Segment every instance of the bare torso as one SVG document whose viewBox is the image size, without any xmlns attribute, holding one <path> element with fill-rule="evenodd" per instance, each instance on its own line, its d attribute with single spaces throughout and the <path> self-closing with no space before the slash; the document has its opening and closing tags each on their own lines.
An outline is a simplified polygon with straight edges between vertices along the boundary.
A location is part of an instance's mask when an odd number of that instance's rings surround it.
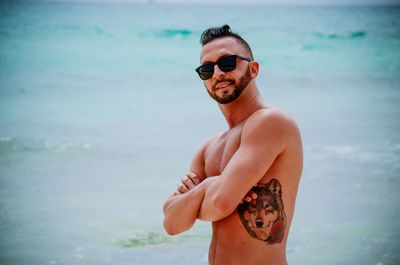
<svg viewBox="0 0 400 265">
<path fill-rule="evenodd" d="M 189 230 L 197 219 L 212 222 L 213 232 L 209 255 L 209 264 L 214 265 L 287 265 L 285 250 L 288 234 L 294 211 L 295 203 L 302 166 L 302 147 L 300 133 L 294 120 L 282 112 L 263 102 L 255 81 L 259 72 L 259 64 L 252 59 L 251 49 L 235 36 L 223 35 L 203 44 L 200 59 L 204 71 L 208 76 L 200 75 L 209 95 L 216 101 L 230 129 L 203 144 L 192 160 L 189 173 L 181 181 L 173 195 L 164 204 L 164 227 L 168 234 L 173 235 Z M 227 63 L 228 58 L 236 58 L 234 62 Z"/>
<path fill-rule="evenodd" d="M 269 244 L 264 241 L 251 236 L 242 223 L 237 209 L 227 217 L 212 224 L 213 232 L 209 255 L 209 263 L 212 265 L 233 265 L 237 264 L 260 265 L 266 265 L 270 264 L 279 265 L 287 265 L 286 254 L 285 255 L 287 238 L 293 215 L 296 196 L 302 168 L 302 151 L 300 135 L 294 134 L 288 147 L 275 160 L 269 169 L 259 183 L 266 183 L 272 178 L 278 178 L 282 187 L 282 197 L 286 219 L 286 223 L 283 240 L 279 243 Z M 219 176 L 240 146 L 241 134 L 247 119 L 229 130 L 217 136 L 209 142 L 204 154 L 205 164 L 204 172 L 208 176 Z M 242 178 L 247 178 L 244 174 Z"/>
</svg>

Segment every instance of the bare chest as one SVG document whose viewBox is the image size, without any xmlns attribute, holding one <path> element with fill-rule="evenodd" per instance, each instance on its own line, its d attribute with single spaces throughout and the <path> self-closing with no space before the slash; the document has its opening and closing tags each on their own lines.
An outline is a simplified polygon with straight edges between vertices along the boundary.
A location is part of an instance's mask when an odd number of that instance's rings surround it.
<svg viewBox="0 0 400 265">
<path fill-rule="evenodd" d="M 206 176 L 213 176 L 220 175 L 223 170 L 229 162 L 239 147 L 242 129 L 242 126 L 238 126 L 224 133 L 212 141 L 208 147 L 205 153 L 205 170 Z"/>
</svg>

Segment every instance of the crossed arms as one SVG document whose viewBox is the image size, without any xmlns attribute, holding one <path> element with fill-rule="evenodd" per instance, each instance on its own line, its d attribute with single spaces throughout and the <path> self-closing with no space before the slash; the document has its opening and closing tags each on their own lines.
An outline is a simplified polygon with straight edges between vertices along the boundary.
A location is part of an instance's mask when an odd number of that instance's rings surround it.
<svg viewBox="0 0 400 265">
<path fill-rule="evenodd" d="M 182 190 L 176 191 L 165 203 L 163 207 L 164 215 L 164 227 L 168 234 L 176 234 L 189 230 L 197 219 L 208 221 L 217 221 L 230 215 L 254 185 L 264 176 L 275 160 L 286 148 L 293 128 L 294 122 L 278 111 L 262 109 L 251 115 L 243 128 L 240 146 L 220 175 L 211 177 L 206 175 L 204 154 L 209 142 L 200 149 L 193 159 L 189 174 L 184 182 L 185 186 Z"/>
</svg>

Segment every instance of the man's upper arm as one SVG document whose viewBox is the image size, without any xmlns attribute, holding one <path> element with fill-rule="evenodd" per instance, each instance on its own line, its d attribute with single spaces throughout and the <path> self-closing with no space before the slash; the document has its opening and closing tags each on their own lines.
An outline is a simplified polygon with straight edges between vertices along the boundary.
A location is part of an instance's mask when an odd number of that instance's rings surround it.
<svg viewBox="0 0 400 265">
<path fill-rule="evenodd" d="M 208 145 L 216 138 L 214 137 L 209 139 L 200 147 L 200 148 L 194 156 L 191 163 L 189 171 L 196 174 L 198 176 L 203 180 L 207 177 L 205 171 L 205 162 L 204 155 Z"/>
<path fill-rule="evenodd" d="M 207 191 L 198 216 L 200 219 L 213 221 L 221 219 L 233 212 L 239 203 L 250 189 L 257 184 L 271 166 L 276 158 L 286 147 L 288 136 L 290 129 L 290 123 L 285 115 L 276 111 L 262 110 L 250 117 L 243 129 L 242 133 L 240 146 L 216 181 L 211 185 Z"/>
</svg>

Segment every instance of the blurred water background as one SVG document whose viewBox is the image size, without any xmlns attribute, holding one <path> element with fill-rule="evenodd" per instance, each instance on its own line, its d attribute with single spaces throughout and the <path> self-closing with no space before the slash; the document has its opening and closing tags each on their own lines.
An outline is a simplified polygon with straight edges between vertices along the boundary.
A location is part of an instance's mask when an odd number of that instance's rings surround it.
<svg viewBox="0 0 400 265">
<path fill-rule="evenodd" d="M 217 106 L 209 97 L 193 69 L 199 65 L 199 36 L 205 28 L 226 23 L 248 40 L 261 67 L 258 84 L 266 101 L 282 108 L 296 119 L 301 129 L 304 143 L 305 161 L 295 214 L 288 243 L 288 260 L 291 265 L 341 265 L 346 264 L 379 265 L 400 264 L 400 134 L 400 6 L 349 6 L 345 7 L 238 5 L 198 5 L 1 1 L 0 10 L 0 265 L 78 264 L 206 264 L 211 231 L 208 223 L 197 223 L 191 231 L 176 237 L 168 237 L 162 230 L 162 204 L 188 169 L 192 156 L 204 140 L 227 128 Z"/>
</svg>

